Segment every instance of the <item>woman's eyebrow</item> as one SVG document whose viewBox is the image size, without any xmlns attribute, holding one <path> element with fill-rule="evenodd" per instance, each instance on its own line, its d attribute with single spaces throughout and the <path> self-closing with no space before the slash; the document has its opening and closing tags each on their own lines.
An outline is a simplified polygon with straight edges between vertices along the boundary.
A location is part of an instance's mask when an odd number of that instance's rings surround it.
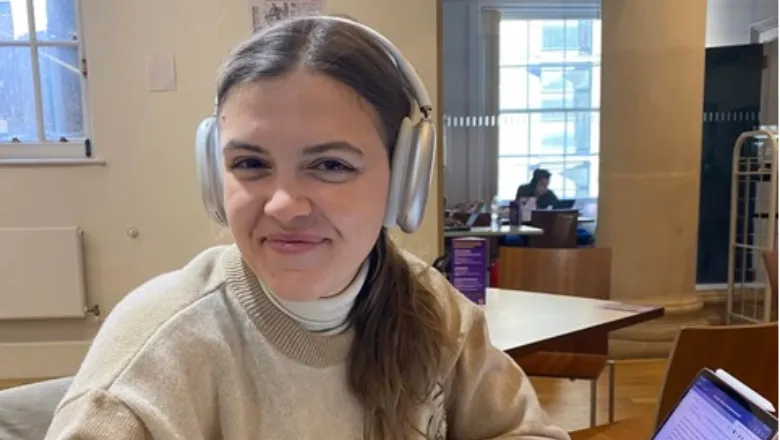
<svg viewBox="0 0 780 440">
<path fill-rule="evenodd" d="M 345 141 L 333 141 L 307 147 L 303 149 L 303 155 L 316 155 L 334 151 L 338 151 L 350 153 L 362 157 L 364 154 L 359 148 Z M 224 149 L 237 150 L 244 150 L 266 155 L 270 154 L 268 150 L 264 147 L 236 139 L 230 139 L 225 145 Z"/>
<path fill-rule="evenodd" d="M 235 139 L 230 139 L 225 145 L 224 149 L 241 150 L 245 150 L 250 151 L 261 154 L 269 154 L 268 150 L 260 146 L 252 144 L 251 143 Z"/>
<path fill-rule="evenodd" d="M 304 148 L 304 155 L 311 155 L 322 154 L 327 152 L 338 151 L 350 153 L 362 157 L 364 153 L 359 148 L 345 141 L 333 141 Z"/>
</svg>

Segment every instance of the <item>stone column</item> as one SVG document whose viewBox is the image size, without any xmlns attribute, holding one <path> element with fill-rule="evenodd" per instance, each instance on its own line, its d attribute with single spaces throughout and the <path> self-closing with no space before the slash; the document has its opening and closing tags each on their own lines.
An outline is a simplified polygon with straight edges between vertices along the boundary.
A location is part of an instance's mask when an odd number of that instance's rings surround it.
<svg viewBox="0 0 780 440">
<path fill-rule="evenodd" d="M 601 137 L 597 245 L 613 249 L 612 282 L 612 297 L 617 300 L 656 304 L 666 307 L 667 318 L 615 332 L 610 343 L 610 349 L 614 357 L 666 356 L 680 324 L 692 324 L 704 320 L 696 317 L 703 306 L 695 293 L 705 42 L 706 0 L 602 0 L 602 62 Z"/>
</svg>

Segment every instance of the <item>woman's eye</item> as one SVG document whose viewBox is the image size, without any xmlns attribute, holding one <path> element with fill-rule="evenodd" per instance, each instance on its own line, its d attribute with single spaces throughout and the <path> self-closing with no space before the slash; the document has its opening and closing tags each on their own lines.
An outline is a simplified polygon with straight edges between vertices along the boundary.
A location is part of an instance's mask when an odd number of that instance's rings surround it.
<svg viewBox="0 0 780 440">
<path fill-rule="evenodd" d="M 348 172 L 355 171 L 355 168 L 343 162 L 336 160 L 324 160 L 315 164 L 314 168 L 319 171 L 338 172 Z"/>
<path fill-rule="evenodd" d="M 268 167 L 266 162 L 260 159 L 254 158 L 241 158 L 234 161 L 231 166 L 231 169 L 264 169 Z"/>
</svg>

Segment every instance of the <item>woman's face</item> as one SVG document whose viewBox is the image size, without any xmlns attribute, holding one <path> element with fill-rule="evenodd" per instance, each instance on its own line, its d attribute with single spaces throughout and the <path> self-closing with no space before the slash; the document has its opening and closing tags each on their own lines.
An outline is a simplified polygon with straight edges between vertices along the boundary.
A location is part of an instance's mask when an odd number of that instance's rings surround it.
<svg viewBox="0 0 780 440">
<path fill-rule="evenodd" d="M 229 92 L 220 115 L 220 131 L 224 157 L 224 201 L 229 227 L 246 262 L 274 293 L 287 300 L 308 301 L 337 294 L 349 284 L 375 244 L 383 224 L 390 173 L 386 149 L 379 131 L 379 119 L 371 106 L 350 88 L 322 75 L 299 71 L 283 77 L 239 85 Z"/>
</svg>

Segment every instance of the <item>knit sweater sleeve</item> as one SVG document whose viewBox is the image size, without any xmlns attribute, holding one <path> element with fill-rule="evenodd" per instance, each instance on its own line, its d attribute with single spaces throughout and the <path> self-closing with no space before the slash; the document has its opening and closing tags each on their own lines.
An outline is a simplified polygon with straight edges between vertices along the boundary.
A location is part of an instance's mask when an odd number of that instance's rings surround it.
<svg viewBox="0 0 780 440">
<path fill-rule="evenodd" d="M 450 375 L 448 406 L 447 410 L 448 438 L 455 440 L 515 439 L 534 440 L 570 440 L 566 431 L 551 424 L 541 406 L 530 382 L 519 366 L 507 355 L 494 347 L 490 341 L 484 316 L 481 310 L 474 310 L 472 323 L 467 329 L 460 354 Z"/>
<path fill-rule="evenodd" d="M 114 397 L 108 392 L 101 390 L 92 390 L 69 402 L 60 408 L 49 429 L 46 440 L 146 440 L 151 438 L 140 419 L 122 402 Z"/>
</svg>

